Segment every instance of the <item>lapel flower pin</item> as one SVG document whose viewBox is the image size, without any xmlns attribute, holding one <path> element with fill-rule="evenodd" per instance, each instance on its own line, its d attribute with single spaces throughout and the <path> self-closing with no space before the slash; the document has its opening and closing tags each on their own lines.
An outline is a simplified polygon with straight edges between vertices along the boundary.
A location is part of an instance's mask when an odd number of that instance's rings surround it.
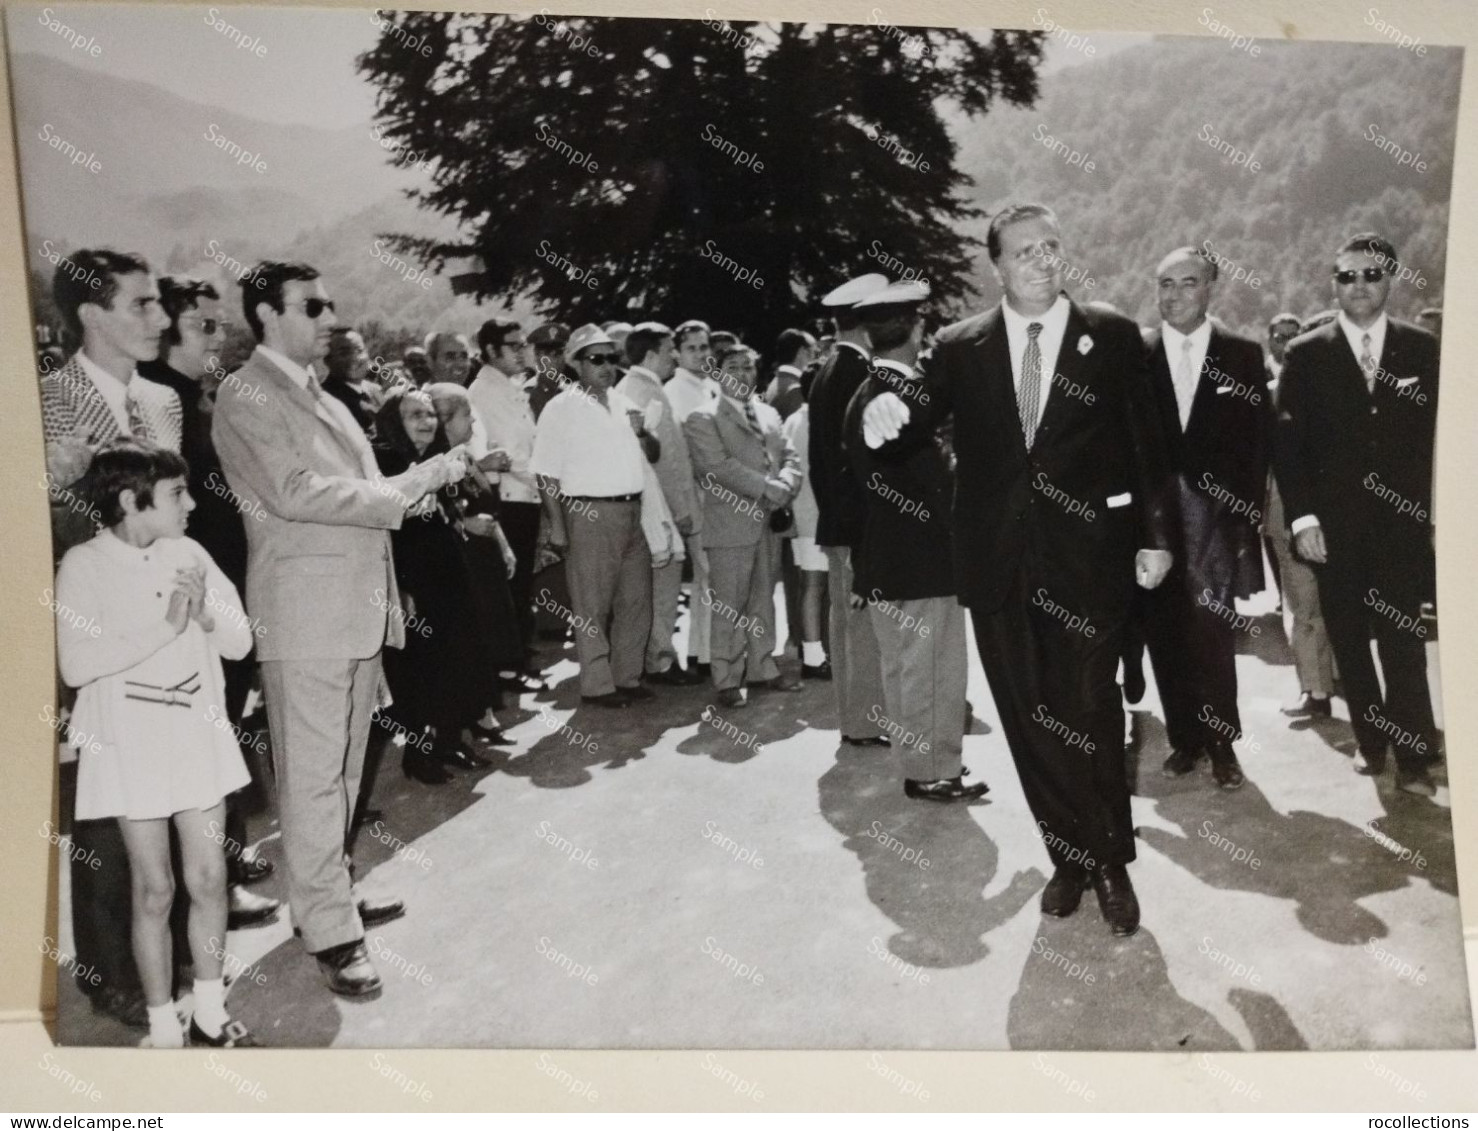
<svg viewBox="0 0 1478 1131">
<path fill-rule="evenodd" d="M 1089 353 L 1093 346 L 1093 340 L 1089 335 L 1085 334 L 1078 339 L 1077 348 L 1080 355 L 1085 355 Z"/>
</svg>

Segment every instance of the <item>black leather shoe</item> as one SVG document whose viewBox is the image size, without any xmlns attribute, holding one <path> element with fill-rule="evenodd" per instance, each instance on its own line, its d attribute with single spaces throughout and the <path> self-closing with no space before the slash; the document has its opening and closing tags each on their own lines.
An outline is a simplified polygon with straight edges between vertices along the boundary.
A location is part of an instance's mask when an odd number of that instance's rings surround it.
<svg viewBox="0 0 1478 1131">
<path fill-rule="evenodd" d="M 222 1048 L 260 1047 L 253 1036 L 240 1021 L 232 1019 L 224 1025 L 220 1034 L 216 1037 L 209 1036 L 201 1029 L 192 1016 L 188 1032 L 189 1045 Z"/>
<path fill-rule="evenodd" d="M 1147 690 L 1142 661 L 1137 664 L 1126 664 L 1123 683 L 1123 692 L 1126 702 L 1132 705 L 1136 705 L 1141 701 Z"/>
<path fill-rule="evenodd" d="M 1088 870 L 1079 864 L 1058 865 L 1043 891 L 1041 899 L 1041 909 L 1043 913 L 1054 917 L 1065 918 L 1075 913 L 1079 906 L 1083 893 L 1093 884 Z"/>
<path fill-rule="evenodd" d="M 252 893 L 242 886 L 231 883 L 228 887 L 228 930 L 236 930 L 263 925 L 275 916 L 280 907 L 280 901 Z"/>
<path fill-rule="evenodd" d="M 124 990 L 109 985 L 92 994 L 90 998 L 93 1011 L 106 1015 L 131 1028 L 149 1029 L 149 1022 L 146 1002 L 141 990 Z"/>
<path fill-rule="evenodd" d="M 1208 751 L 1210 757 L 1214 781 L 1222 790 L 1232 791 L 1238 789 L 1245 783 L 1245 777 L 1233 748 L 1228 743 L 1218 742 L 1210 747 Z"/>
<path fill-rule="evenodd" d="M 801 673 L 803 679 L 810 679 L 828 681 L 833 681 L 833 671 L 829 659 L 817 665 L 802 665 Z"/>
<path fill-rule="evenodd" d="M 479 722 L 475 722 L 469 727 L 475 739 L 493 746 L 511 746 L 516 744 L 499 726 L 486 727 Z"/>
<path fill-rule="evenodd" d="M 1434 797 L 1436 793 L 1435 783 L 1427 769 L 1421 768 L 1406 770 L 1398 766 L 1396 772 L 1396 788 L 1400 791 L 1428 798 Z"/>
<path fill-rule="evenodd" d="M 405 903 L 401 900 L 373 900 L 366 898 L 360 898 L 357 903 L 357 908 L 362 924 L 365 928 L 371 928 L 403 917 L 405 913 Z"/>
<path fill-rule="evenodd" d="M 1381 774 L 1385 770 L 1387 759 L 1386 751 L 1382 749 L 1377 751 L 1360 751 L 1357 755 L 1355 762 L 1355 771 L 1364 776 L 1375 776 Z"/>
<path fill-rule="evenodd" d="M 726 688 L 719 690 L 716 697 L 719 706 L 732 709 L 742 708 L 747 705 L 748 699 L 747 689 L 741 688 Z"/>
<path fill-rule="evenodd" d="M 259 855 L 238 857 L 228 856 L 228 883 L 235 885 L 244 885 L 254 883 L 266 878 L 274 872 L 274 866 L 271 861 Z"/>
<path fill-rule="evenodd" d="M 711 680 L 711 665 L 702 665 L 708 671 L 700 670 L 696 663 L 690 663 L 686 669 L 678 669 L 675 665 L 672 671 L 680 673 L 679 684 L 686 686 L 695 686 Z"/>
<path fill-rule="evenodd" d="M 466 770 L 474 770 L 486 768 L 492 764 L 489 759 L 471 752 L 459 745 L 437 743 L 434 756 L 444 764 Z"/>
<path fill-rule="evenodd" d="M 1192 772 L 1195 768 L 1200 758 L 1200 752 L 1187 750 L 1175 749 L 1162 765 L 1162 774 L 1169 778 L 1181 777 Z"/>
<path fill-rule="evenodd" d="M 517 694 L 542 692 L 547 690 L 547 684 L 542 677 L 529 673 L 520 673 L 513 675 L 504 675 L 499 677 L 503 688 Z"/>
<path fill-rule="evenodd" d="M 402 761 L 402 767 L 405 777 L 429 785 L 440 785 L 449 782 L 453 777 L 438 762 L 434 757 L 418 747 L 406 746 Z"/>
<path fill-rule="evenodd" d="M 859 747 L 891 747 L 891 742 L 887 736 L 875 736 L 859 739 L 848 737 L 844 735 L 841 740 L 847 744 Z"/>
<path fill-rule="evenodd" d="M 1280 709 L 1282 714 L 1289 717 L 1314 717 L 1331 718 L 1331 702 L 1329 697 L 1317 698 L 1305 690 L 1295 702 Z"/>
<path fill-rule="evenodd" d="M 904 787 L 905 795 L 911 799 L 926 800 L 940 802 L 971 801 L 982 797 L 990 791 L 987 783 L 979 782 L 965 785 L 961 776 L 955 778 L 926 782 L 905 778 Z"/>
<path fill-rule="evenodd" d="M 360 997 L 375 993 L 381 989 L 382 983 L 362 940 L 357 941 L 330 948 L 315 954 L 319 968 L 332 992 L 341 996 Z"/>
<path fill-rule="evenodd" d="M 644 683 L 665 686 L 687 686 L 693 683 L 681 668 L 674 664 L 666 670 L 658 672 L 644 672 L 641 678 Z"/>
<path fill-rule="evenodd" d="M 623 693 L 619 691 L 612 692 L 594 696 L 581 696 L 582 703 L 613 709 L 625 708 L 630 706 L 631 700 Z"/>
<path fill-rule="evenodd" d="M 1121 865 L 1106 865 L 1092 871 L 1092 881 L 1102 914 L 1115 937 L 1129 937 L 1138 930 L 1140 922 L 1140 908 L 1125 866 Z"/>
<path fill-rule="evenodd" d="M 656 693 L 649 688 L 639 684 L 631 687 L 618 687 L 617 692 L 632 701 L 648 701 L 656 698 Z"/>
</svg>

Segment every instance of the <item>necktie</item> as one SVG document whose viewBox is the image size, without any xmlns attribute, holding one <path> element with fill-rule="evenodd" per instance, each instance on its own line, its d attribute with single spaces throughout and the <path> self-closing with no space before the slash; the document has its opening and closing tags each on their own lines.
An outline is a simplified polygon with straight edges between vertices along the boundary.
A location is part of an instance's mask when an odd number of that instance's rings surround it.
<svg viewBox="0 0 1478 1131">
<path fill-rule="evenodd" d="M 760 434 L 760 428 L 753 402 L 748 400 L 744 402 L 744 412 L 748 423 L 750 427 L 756 434 Z"/>
<path fill-rule="evenodd" d="M 1192 341 L 1187 337 L 1182 340 L 1179 361 L 1175 373 L 1174 382 L 1180 423 L 1183 432 L 1187 426 L 1195 393 L 1195 378 L 1191 363 Z"/>
<path fill-rule="evenodd" d="M 1365 376 L 1368 393 L 1373 395 L 1376 382 L 1376 375 L 1377 365 L 1371 350 L 1371 337 L 1369 333 L 1364 333 L 1361 338 L 1362 352 L 1359 362 L 1361 368 Z"/>
<path fill-rule="evenodd" d="M 1018 394 L 1018 406 L 1026 448 L 1030 451 L 1040 418 L 1040 402 L 1042 358 L 1038 340 L 1043 327 L 1040 322 L 1032 322 L 1027 326 L 1028 344 L 1023 358 L 1021 379 Z"/>
<path fill-rule="evenodd" d="M 125 401 L 128 431 L 130 436 L 137 439 L 152 440 L 150 426 L 142 407 L 130 392 Z"/>
</svg>

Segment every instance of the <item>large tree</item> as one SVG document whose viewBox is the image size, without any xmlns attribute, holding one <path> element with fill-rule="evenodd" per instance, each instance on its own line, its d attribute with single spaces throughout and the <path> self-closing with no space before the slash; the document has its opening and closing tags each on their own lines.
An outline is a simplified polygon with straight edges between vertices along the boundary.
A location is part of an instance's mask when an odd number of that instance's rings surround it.
<svg viewBox="0 0 1478 1131">
<path fill-rule="evenodd" d="M 542 311 L 573 324 L 616 317 L 703 318 L 765 343 L 776 330 L 812 314 L 816 296 L 866 269 L 925 276 L 944 305 L 963 298 L 973 247 L 961 226 L 980 214 L 962 199 L 968 179 L 954 168 L 956 149 L 938 109 L 948 102 L 975 118 L 999 99 L 1026 105 L 1036 100 L 1042 33 L 851 25 L 497 15 L 382 11 L 382 35 L 358 66 L 378 89 L 378 132 L 395 159 L 424 162 L 433 186 L 413 194 L 422 206 L 459 220 L 464 242 L 402 240 L 401 247 L 440 267 L 457 257 L 473 256 L 479 268 L 462 286 L 483 298 L 529 294 Z"/>
</svg>

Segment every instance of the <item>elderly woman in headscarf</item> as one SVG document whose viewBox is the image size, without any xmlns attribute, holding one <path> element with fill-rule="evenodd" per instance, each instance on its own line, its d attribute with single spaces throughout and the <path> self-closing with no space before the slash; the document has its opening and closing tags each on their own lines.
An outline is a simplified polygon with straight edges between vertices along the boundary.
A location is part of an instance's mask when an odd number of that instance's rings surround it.
<svg viewBox="0 0 1478 1131">
<path fill-rule="evenodd" d="M 400 529 L 391 534 L 401 605 L 389 614 L 405 620 L 405 647 L 385 651 L 386 676 L 393 698 L 391 716 L 408 731 L 402 767 L 407 776 L 431 785 L 449 780 L 442 764 L 469 769 L 486 767 L 491 762 L 463 745 L 462 730 L 476 722 L 487 704 L 494 661 L 471 611 L 475 606 L 474 586 L 463 551 L 464 536 L 455 499 L 445 489 L 408 513 Z M 430 398 L 422 390 L 396 389 L 389 394 L 376 417 L 375 453 L 382 475 L 396 476 L 411 465 L 451 447 Z"/>
</svg>

